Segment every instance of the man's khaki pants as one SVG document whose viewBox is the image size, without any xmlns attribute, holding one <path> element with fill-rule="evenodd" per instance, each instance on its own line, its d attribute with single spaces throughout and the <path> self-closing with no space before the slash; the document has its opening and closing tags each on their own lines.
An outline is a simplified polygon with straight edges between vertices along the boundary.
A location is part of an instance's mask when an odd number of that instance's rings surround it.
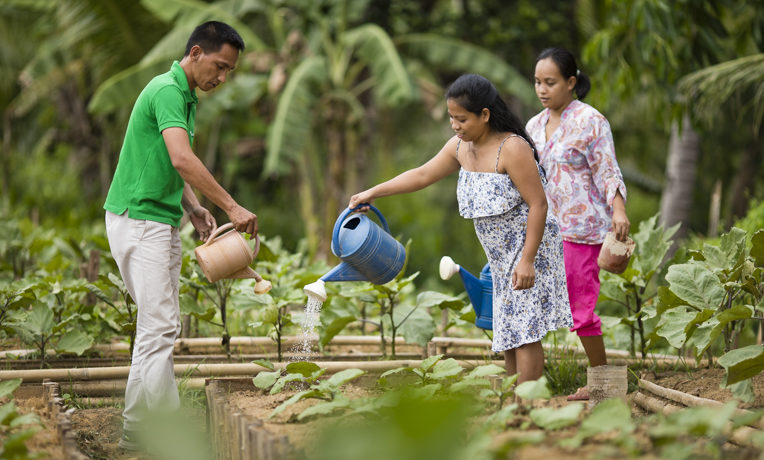
<svg viewBox="0 0 764 460">
<path fill-rule="evenodd" d="M 132 359 L 125 395 L 124 428 L 131 431 L 138 430 L 145 411 L 171 411 L 179 408 L 179 398 L 173 370 L 173 352 L 175 340 L 180 330 L 179 295 L 179 277 L 182 259 L 182 251 L 178 228 L 162 223 L 128 218 L 126 212 L 119 216 L 107 211 L 105 220 L 107 234 L 111 252 L 117 264 L 126 288 L 137 305 L 137 317 L 136 334 Z"/>
</svg>

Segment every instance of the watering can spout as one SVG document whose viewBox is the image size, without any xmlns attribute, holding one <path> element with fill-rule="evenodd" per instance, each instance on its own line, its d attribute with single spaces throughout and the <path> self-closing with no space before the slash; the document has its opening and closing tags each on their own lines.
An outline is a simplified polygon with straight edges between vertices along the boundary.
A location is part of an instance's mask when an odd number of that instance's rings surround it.
<svg viewBox="0 0 764 460">
<path fill-rule="evenodd" d="M 468 271 L 454 262 L 450 257 L 445 256 L 441 259 L 440 266 L 440 275 L 442 279 L 446 280 L 451 278 L 455 273 L 459 273 L 471 303 L 476 314 L 476 326 L 488 330 L 492 329 L 492 278 L 489 265 L 485 265 L 480 274 L 480 278 L 474 276 Z"/>
<path fill-rule="evenodd" d="M 343 262 L 331 269 L 331 270 L 321 277 L 321 280 L 326 281 L 364 281 L 368 279 L 365 276 L 346 262 Z"/>
</svg>

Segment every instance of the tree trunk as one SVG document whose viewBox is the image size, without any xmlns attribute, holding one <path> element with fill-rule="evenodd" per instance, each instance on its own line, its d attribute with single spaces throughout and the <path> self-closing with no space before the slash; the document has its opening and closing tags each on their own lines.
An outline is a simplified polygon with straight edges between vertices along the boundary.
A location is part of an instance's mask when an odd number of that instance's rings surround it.
<svg viewBox="0 0 764 460">
<path fill-rule="evenodd" d="M 761 147 L 759 144 L 758 136 L 754 136 L 749 144 L 742 152 L 735 180 L 732 182 L 730 194 L 730 213 L 727 217 L 726 222 L 728 228 L 732 226 L 736 220 L 744 217 L 748 210 L 750 198 L 755 196 L 758 174 L 761 164 Z"/>
<path fill-rule="evenodd" d="M 678 245 L 678 241 L 687 235 L 688 229 L 688 222 L 693 204 L 693 197 L 697 163 L 699 155 L 699 139 L 697 133 L 693 130 L 688 115 L 682 119 L 682 126 L 681 133 L 676 122 L 672 125 L 666 169 L 666 178 L 660 206 L 660 221 L 666 228 L 678 223 L 682 223 L 675 236 L 674 243 L 669 254 L 673 254 Z"/>
</svg>

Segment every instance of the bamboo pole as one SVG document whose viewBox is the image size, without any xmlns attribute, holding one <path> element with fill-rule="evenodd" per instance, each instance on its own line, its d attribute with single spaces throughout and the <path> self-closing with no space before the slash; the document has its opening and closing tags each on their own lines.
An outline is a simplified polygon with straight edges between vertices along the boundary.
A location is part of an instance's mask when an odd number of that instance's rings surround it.
<svg viewBox="0 0 764 460">
<path fill-rule="evenodd" d="M 109 367 L 70 369 L 48 369 L 26 370 L 19 371 L 11 370 L 0 371 L 0 380 L 19 378 L 23 379 L 25 383 L 40 382 L 46 378 L 61 382 L 118 379 L 126 379 L 129 373 L 129 365 L 119 367 Z M 198 377 L 253 376 L 260 372 L 268 369 L 257 364 L 251 363 L 233 363 L 229 364 L 175 364 L 174 369 L 175 376 Z M 421 364 L 422 360 L 391 360 L 389 361 L 320 361 L 314 362 L 328 373 L 332 373 L 351 368 L 355 368 L 371 372 L 382 372 L 399 367 L 417 367 Z M 463 361 L 462 364 L 470 368 L 482 364 L 482 361 Z M 274 363 L 274 367 L 280 370 L 285 368 L 289 363 Z M 502 365 L 504 361 L 494 361 L 497 365 Z"/>
<path fill-rule="evenodd" d="M 633 401 L 647 411 L 656 413 L 671 414 L 683 409 L 684 408 L 673 404 L 667 404 L 663 401 L 653 397 L 645 395 L 640 392 L 636 392 L 633 397 Z M 725 428 L 728 433 L 729 441 L 741 447 L 752 447 L 756 448 L 753 441 L 753 437 L 757 432 L 762 433 L 758 430 L 746 426 L 735 428 L 731 422 L 725 422 Z"/>
<path fill-rule="evenodd" d="M 725 405 L 718 401 L 699 397 L 676 390 L 660 386 L 654 383 L 642 379 L 638 379 L 638 386 L 643 389 L 658 396 L 677 402 L 689 407 L 712 407 L 717 408 Z M 750 423 L 750 426 L 764 430 L 764 419 L 761 418 Z M 739 408 L 736 412 L 737 415 L 751 415 L 753 412 Z"/>
</svg>

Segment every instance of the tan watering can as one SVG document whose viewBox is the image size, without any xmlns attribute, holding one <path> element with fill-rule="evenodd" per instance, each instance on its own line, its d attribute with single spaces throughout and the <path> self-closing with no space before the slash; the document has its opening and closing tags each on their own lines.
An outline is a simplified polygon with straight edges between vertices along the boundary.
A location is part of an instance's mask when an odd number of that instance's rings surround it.
<svg viewBox="0 0 764 460">
<path fill-rule="evenodd" d="M 607 232 L 606 236 L 601 248 L 597 261 L 599 267 L 609 272 L 617 274 L 622 273 L 627 268 L 630 259 L 634 251 L 636 243 L 632 239 L 627 236 L 626 241 L 622 242 L 617 240 L 613 232 Z"/>
<path fill-rule="evenodd" d="M 256 279 L 254 290 L 256 294 L 261 294 L 269 291 L 272 286 L 270 282 L 263 279 L 259 274 L 249 267 L 259 251 L 259 237 L 255 235 L 255 249 L 252 253 L 245 239 L 238 231 L 234 230 L 232 223 L 228 223 L 215 230 L 206 242 L 195 249 L 196 258 L 207 279 L 212 283 L 224 278 L 235 279 Z"/>
</svg>

